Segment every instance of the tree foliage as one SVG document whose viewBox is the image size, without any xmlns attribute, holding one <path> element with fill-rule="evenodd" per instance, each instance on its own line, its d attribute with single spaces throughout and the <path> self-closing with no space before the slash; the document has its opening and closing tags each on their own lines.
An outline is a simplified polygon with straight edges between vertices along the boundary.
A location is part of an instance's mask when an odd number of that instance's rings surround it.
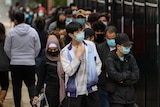
<svg viewBox="0 0 160 107">
<path fill-rule="evenodd" d="M 67 0 L 52 0 L 52 5 L 57 6 L 66 6 L 67 4 Z M 45 7 L 47 8 L 47 1 L 49 0 L 35 0 L 35 2 L 40 3 Z"/>
<path fill-rule="evenodd" d="M 55 5 L 63 6 L 66 6 L 67 2 L 67 0 L 54 0 L 55 2 L 54 1 Z"/>
</svg>

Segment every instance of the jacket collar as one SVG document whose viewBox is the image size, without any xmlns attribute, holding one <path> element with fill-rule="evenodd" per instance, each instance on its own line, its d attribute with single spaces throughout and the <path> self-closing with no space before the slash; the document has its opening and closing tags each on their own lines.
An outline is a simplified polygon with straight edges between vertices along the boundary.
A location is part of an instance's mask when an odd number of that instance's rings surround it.
<svg viewBox="0 0 160 107">
<path fill-rule="evenodd" d="M 72 48 L 72 43 L 70 43 L 68 47 L 68 50 L 71 50 Z M 85 46 L 86 45 L 87 47 L 87 44 L 84 40 L 83 42 Z"/>
</svg>

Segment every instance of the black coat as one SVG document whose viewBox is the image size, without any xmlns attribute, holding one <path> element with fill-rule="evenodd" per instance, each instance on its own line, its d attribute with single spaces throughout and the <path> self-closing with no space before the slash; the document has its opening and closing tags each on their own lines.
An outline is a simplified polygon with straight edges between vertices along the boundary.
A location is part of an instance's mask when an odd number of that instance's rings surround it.
<svg viewBox="0 0 160 107">
<path fill-rule="evenodd" d="M 101 74 L 99 75 L 98 86 L 100 88 L 104 90 L 105 90 L 105 86 L 107 82 L 106 73 L 105 66 L 105 62 L 107 58 L 110 51 L 109 47 L 107 43 L 108 42 L 104 42 L 102 43 L 97 46 L 97 50 L 100 58 L 102 62 L 102 66 L 101 70 L 102 70 Z"/>
<path fill-rule="evenodd" d="M 47 58 L 45 56 L 42 60 L 38 69 L 37 75 L 38 77 L 37 85 L 36 87 L 35 96 L 39 96 L 38 95 L 44 84 L 45 82 L 48 88 L 49 87 L 53 88 L 57 90 L 59 90 L 59 79 L 57 71 L 57 61 L 51 61 Z M 55 93 L 57 93 L 56 91 Z"/>
<path fill-rule="evenodd" d="M 137 82 L 139 78 L 139 69 L 137 65 L 136 61 L 133 55 L 131 54 L 129 54 L 124 57 L 124 61 L 120 61 L 119 57 L 117 56 L 116 51 L 111 51 L 113 52 L 110 52 L 106 61 L 106 69 L 108 73 L 109 79 L 111 79 L 114 83 L 116 87 L 115 91 L 112 93 L 111 93 L 109 98 L 110 102 L 111 103 L 128 104 L 134 103 L 135 101 L 135 93 L 134 84 L 137 83 Z"/>
<path fill-rule="evenodd" d="M 0 41 L 0 72 L 3 71 L 4 72 L 5 71 L 9 71 L 10 60 L 9 59 L 4 50 L 4 42 L 2 41 Z"/>
</svg>

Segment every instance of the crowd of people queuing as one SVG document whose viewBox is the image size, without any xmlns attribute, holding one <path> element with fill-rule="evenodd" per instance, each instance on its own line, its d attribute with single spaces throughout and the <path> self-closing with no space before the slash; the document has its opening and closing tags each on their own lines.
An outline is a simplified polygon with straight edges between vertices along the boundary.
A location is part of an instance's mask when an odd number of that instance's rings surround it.
<svg viewBox="0 0 160 107">
<path fill-rule="evenodd" d="M 21 94 L 22 82 L 24 82 L 28 89 L 31 107 L 36 107 L 39 102 L 41 107 L 47 106 L 50 107 L 135 107 L 136 100 L 135 95 L 134 84 L 136 84 L 139 78 L 139 69 L 135 59 L 131 53 L 131 49 L 133 44 L 129 39 L 127 34 L 118 32 L 116 26 L 112 25 L 110 15 L 104 12 L 103 13 L 93 12 L 93 10 L 89 8 L 79 8 L 73 3 L 68 7 L 53 7 L 49 12 L 42 6 L 40 5 L 34 9 L 27 5 L 24 9 L 18 1 L 13 8 L 12 6 L 9 11 L 10 24 L 12 28 L 6 36 L 4 24 L 0 23 L 0 56 L 5 56 L 0 58 L 0 83 L 1 87 L 0 96 L 0 107 L 4 107 L 3 102 L 7 93 L 9 84 L 8 75 L 8 71 L 11 71 L 11 76 L 12 80 L 14 101 L 15 107 L 21 107 Z M 42 93 L 43 99 L 38 98 Z M 37 75 L 37 83 L 35 77 Z"/>
</svg>

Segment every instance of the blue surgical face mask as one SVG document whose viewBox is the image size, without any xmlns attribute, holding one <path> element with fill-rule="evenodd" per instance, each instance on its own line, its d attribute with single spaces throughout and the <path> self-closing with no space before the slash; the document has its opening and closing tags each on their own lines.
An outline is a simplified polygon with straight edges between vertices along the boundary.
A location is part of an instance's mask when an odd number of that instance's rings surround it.
<svg viewBox="0 0 160 107">
<path fill-rule="evenodd" d="M 122 50 L 123 55 L 124 54 L 128 54 L 130 51 L 131 47 L 123 47 Z"/>
<path fill-rule="evenodd" d="M 82 26 L 85 22 L 86 21 L 82 18 L 78 18 L 80 19 L 76 19 L 76 22 L 80 23 Z"/>
<path fill-rule="evenodd" d="M 115 40 L 116 39 L 107 39 L 107 42 L 108 46 L 113 47 L 116 45 Z"/>
<path fill-rule="evenodd" d="M 68 25 L 71 21 L 72 23 L 73 18 L 66 18 L 66 25 Z"/>
<path fill-rule="evenodd" d="M 29 14 L 27 14 L 26 13 L 25 18 L 29 18 Z"/>
<path fill-rule="evenodd" d="M 78 42 L 82 42 L 84 39 L 84 32 L 81 33 L 76 35 L 76 41 Z"/>
<path fill-rule="evenodd" d="M 38 13 L 39 18 L 40 17 L 44 16 L 44 13 L 40 12 L 41 13 Z"/>
</svg>

